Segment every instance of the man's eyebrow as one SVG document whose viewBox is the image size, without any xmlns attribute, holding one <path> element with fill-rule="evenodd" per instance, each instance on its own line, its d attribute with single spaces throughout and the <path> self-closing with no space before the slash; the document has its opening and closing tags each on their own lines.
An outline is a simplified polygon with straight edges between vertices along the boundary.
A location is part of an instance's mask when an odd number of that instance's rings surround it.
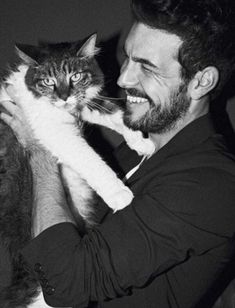
<svg viewBox="0 0 235 308">
<path fill-rule="evenodd" d="M 142 64 L 147 65 L 153 68 L 158 69 L 158 65 L 157 67 L 155 64 L 148 60 L 143 58 L 137 57 L 132 57 L 132 60 L 135 62 L 141 63 Z M 129 57 L 128 56 L 127 52 L 124 45 L 123 50 L 123 51 L 125 55 L 125 56 Z"/>
<path fill-rule="evenodd" d="M 136 57 L 132 57 L 132 60 L 135 62 L 141 63 L 142 64 L 147 65 L 153 68 L 158 69 L 158 65 L 157 67 L 155 64 L 148 60 L 143 58 Z"/>
</svg>

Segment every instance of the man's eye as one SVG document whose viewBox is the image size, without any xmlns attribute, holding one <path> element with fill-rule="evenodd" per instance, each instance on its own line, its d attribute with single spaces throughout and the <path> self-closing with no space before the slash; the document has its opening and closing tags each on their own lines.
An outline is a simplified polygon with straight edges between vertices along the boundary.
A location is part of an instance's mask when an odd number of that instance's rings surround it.
<svg viewBox="0 0 235 308">
<path fill-rule="evenodd" d="M 82 79 L 83 75 L 82 73 L 77 73 L 73 75 L 72 74 L 71 78 L 70 78 L 73 83 L 77 83 L 78 82 Z"/>
<path fill-rule="evenodd" d="M 42 82 L 45 86 L 52 87 L 55 85 L 55 81 L 53 79 L 49 78 L 46 78 L 42 80 Z"/>
<path fill-rule="evenodd" d="M 153 72 L 152 69 L 152 68 L 144 66 L 142 66 L 143 70 L 147 72 Z"/>
</svg>

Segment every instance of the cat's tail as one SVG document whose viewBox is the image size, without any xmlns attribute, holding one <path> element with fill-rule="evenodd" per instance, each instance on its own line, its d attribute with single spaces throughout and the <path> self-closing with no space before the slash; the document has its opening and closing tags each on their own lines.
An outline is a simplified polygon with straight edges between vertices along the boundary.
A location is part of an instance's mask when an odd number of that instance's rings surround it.
<svg viewBox="0 0 235 308">
<path fill-rule="evenodd" d="M 13 266 L 12 271 L 11 285 L 7 286 L 0 289 L 0 306 L 4 308 L 21 308 L 26 307 L 33 302 L 33 299 L 38 295 L 39 291 L 38 283 L 34 273 L 23 261 L 19 255 L 11 262 Z"/>
</svg>

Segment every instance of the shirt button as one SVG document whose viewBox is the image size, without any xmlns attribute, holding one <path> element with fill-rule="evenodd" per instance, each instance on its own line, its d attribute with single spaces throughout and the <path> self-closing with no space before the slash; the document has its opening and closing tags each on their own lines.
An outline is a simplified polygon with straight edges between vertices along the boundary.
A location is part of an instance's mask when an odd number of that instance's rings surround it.
<svg viewBox="0 0 235 308">
<path fill-rule="evenodd" d="M 34 271 L 37 272 L 41 272 L 42 268 L 42 265 L 40 263 L 36 263 L 34 266 Z"/>
<path fill-rule="evenodd" d="M 55 288 L 49 285 L 48 285 L 45 289 L 46 294 L 49 295 L 53 295 L 55 291 Z"/>
<path fill-rule="evenodd" d="M 46 277 L 44 271 L 40 270 L 42 271 L 38 272 L 39 281 L 41 279 L 47 278 Z"/>
<path fill-rule="evenodd" d="M 47 287 L 49 283 L 47 279 L 46 278 L 42 278 L 41 280 L 40 278 L 40 282 L 43 288 Z"/>
</svg>

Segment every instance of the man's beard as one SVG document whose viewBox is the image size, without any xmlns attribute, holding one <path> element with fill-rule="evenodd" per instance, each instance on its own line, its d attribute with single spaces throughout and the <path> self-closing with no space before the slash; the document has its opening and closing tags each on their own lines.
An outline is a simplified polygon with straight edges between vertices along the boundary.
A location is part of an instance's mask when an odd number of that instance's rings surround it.
<svg viewBox="0 0 235 308">
<path fill-rule="evenodd" d="M 163 108 L 159 105 L 156 105 L 148 98 L 150 102 L 150 109 L 142 117 L 137 120 L 133 121 L 132 118 L 132 113 L 130 110 L 126 109 L 124 113 L 124 122 L 126 125 L 134 130 L 139 130 L 145 133 L 155 133 L 162 134 L 167 132 L 174 128 L 178 121 L 184 117 L 188 110 L 190 106 L 190 100 L 187 96 L 187 85 L 184 83 L 179 86 L 178 90 L 174 91 L 171 95 L 169 99 L 169 104 Z M 134 94 L 135 92 L 136 96 L 143 97 L 143 94 L 137 94 L 135 89 L 127 91 Z"/>
</svg>

